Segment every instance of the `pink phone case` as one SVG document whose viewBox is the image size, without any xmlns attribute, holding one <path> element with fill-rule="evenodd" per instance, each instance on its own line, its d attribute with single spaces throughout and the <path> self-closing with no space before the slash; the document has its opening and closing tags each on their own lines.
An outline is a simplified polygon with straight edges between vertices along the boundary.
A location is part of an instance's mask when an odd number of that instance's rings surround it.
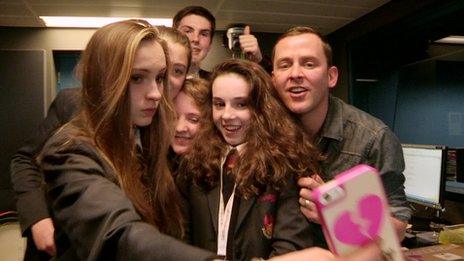
<svg viewBox="0 0 464 261">
<path fill-rule="evenodd" d="M 314 190 L 313 195 L 323 228 L 325 236 L 331 251 L 337 254 L 347 254 L 352 252 L 373 240 L 379 240 L 384 256 L 389 260 L 399 261 L 404 260 L 396 234 L 390 218 L 390 214 L 383 187 L 378 172 L 373 168 L 367 165 L 358 165 L 336 176 L 335 179 Z"/>
</svg>

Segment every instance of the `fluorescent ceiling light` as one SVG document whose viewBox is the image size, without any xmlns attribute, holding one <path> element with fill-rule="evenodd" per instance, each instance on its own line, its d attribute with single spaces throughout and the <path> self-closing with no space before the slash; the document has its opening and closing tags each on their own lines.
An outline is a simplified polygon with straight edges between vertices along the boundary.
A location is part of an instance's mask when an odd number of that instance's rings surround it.
<svg viewBox="0 0 464 261">
<path fill-rule="evenodd" d="M 44 22 L 47 27 L 53 27 L 88 28 L 98 28 L 110 23 L 123 20 L 132 19 L 142 19 L 147 21 L 153 25 L 159 25 L 172 26 L 172 19 L 166 18 L 141 18 L 119 17 L 76 17 L 54 16 L 39 16 Z"/>
<path fill-rule="evenodd" d="M 464 44 L 464 36 L 454 35 L 452 35 L 435 41 L 436 43 L 440 43 L 457 44 Z"/>
<path fill-rule="evenodd" d="M 378 79 L 362 78 L 358 78 L 354 80 L 357 82 L 378 82 Z"/>
</svg>

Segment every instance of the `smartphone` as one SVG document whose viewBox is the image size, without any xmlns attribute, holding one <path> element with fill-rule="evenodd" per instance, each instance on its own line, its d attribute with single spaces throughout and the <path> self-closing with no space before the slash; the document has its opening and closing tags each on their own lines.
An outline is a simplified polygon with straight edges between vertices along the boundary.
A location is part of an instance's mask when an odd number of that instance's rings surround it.
<svg viewBox="0 0 464 261">
<path fill-rule="evenodd" d="M 377 170 L 367 165 L 359 165 L 337 175 L 334 179 L 313 190 L 312 195 L 316 205 L 325 237 L 331 251 L 338 255 L 348 254 L 365 245 L 373 241 L 377 241 L 380 245 L 382 252 L 386 260 L 400 261 L 404 260 L 395 230 L 391 221 L 390 214 L 383 187 Z"/>
</svg>

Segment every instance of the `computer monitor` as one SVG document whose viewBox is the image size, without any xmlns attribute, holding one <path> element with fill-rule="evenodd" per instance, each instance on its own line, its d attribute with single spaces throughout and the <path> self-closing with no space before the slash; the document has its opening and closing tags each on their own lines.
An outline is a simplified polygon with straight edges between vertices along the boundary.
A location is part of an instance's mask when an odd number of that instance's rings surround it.
<svg viewBox="0 0 464 261">
<path fill-rule="evenodd" d="M 408 201 L 422 205 L 438 209 L 443 209 L 443 196 L 445 185 L 446 159 L 446 146 L 428 145 L 406 144 L 402 144 L 405 163 L 405 169 L 404 174 L 406 179 L 405 182 L 405 192 Z"/>
</svg>

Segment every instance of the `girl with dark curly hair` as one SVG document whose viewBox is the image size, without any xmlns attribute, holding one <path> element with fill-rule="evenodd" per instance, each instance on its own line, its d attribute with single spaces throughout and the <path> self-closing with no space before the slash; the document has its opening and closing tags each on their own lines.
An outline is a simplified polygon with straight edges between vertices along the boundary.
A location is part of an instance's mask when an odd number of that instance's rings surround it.
<svg viewBox="0 0 464 261">
<path fill-rule="evenodd" d="M 200 129 L 192 145 L 190 152 L 186 154 L 179 169 L 178 184 L 190 205 L 190 235 L 193 244 L 212 251 L 231 260 L 248 260 L 252 257 L 266 258 L 311 246 L 312 242 L 310 228 L 307 221 L 299 210 L 298 191 L 295 180 L 300 177 L 311 175 L 317 171 L 316 162 L 319 158 L 319 154 L 313 145 L 307 139 L 299 126 L 275 93 L 270 76 L 259 65 L 245 60 L 230 60 L 217 65 L 212 74 L 209 96 L 205 105 Z M 238 156 L 230 157 L 231 153 Z"/>
</svg>

